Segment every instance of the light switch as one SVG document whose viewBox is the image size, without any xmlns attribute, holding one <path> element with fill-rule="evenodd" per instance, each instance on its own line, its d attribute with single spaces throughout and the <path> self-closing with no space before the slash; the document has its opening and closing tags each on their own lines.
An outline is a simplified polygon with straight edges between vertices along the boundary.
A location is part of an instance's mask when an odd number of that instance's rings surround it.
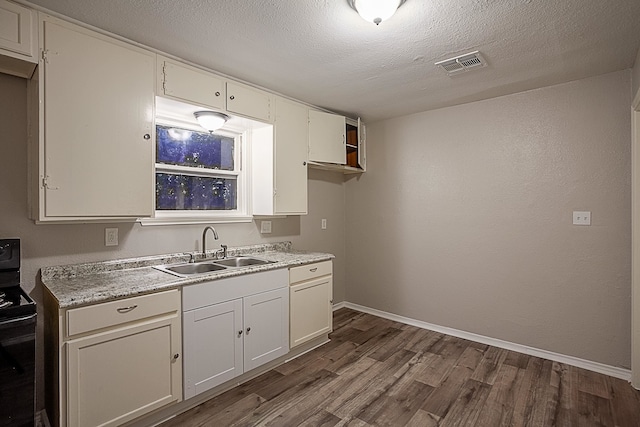
<svg viewBox="0 0 640 427">
<path fill-rule="evenodd" d="M 587 226 L 591 225 L 591 212 L 589 211 L 573 211 L 573 225 L 587 225 Z"/>
<path fill-rule="evenodd" d="M 326 228 L 327 230 L 327 221 L 326 219 L 322 219 L 321 222 L 321 229 L 325 230 Z"/>
</svg>

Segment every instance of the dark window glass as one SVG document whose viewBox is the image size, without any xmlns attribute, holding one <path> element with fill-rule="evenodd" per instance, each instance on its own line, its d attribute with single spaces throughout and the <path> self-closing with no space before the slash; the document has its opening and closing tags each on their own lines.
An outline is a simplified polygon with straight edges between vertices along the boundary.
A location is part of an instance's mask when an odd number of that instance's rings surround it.
<svg viewBox="0 0 640 427">
<path fill-rule="evenodd" d="M 156 162 L 166 164 L 234 171 L 234 138 L 204 132 L 194 131 L 167 126 L 156 125 L 157 139 Z"/>
<path fill-rule="evenodd" d="M 163 173 L 156 173 L 156 210 L 237 210 L 237 178 L 215 178 Z"/>
</svg>

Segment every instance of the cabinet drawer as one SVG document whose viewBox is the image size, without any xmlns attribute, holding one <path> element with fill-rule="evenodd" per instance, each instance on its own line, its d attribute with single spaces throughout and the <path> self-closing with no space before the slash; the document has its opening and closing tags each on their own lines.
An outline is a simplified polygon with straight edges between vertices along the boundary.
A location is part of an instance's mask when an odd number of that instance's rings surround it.
<svg viewBox="0 0 640 427">
<path fill-rule="evenodd" d="M 325 261 L 321 262 L 297 267 L 290 268 L 290 284 L 323 276 L 332 274 L 332 261 Z"/>
<path fill-rule="evenodd" d="M 143 319 L 167 313 L 179 311 L 180 307 L 180 298 L 178 289 L 160 293 L 140 296 L 96 305 L 73 309 L 67 311 L 67 334 L 70 336 L 116 325 Z"/>
</svg>

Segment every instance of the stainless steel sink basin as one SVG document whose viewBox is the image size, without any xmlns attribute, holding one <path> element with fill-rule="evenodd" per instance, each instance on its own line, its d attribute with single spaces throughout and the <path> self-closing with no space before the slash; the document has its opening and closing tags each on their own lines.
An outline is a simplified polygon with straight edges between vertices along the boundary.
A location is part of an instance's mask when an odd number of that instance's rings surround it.
<svg viewBox="0 0 640 427">
<path fill-rule="evenodd" d="M 221 260 L 214 261 L 214 263 L 222 266 L 229 267 L 243 267 L 256 265 L 260 265 L 267 264 L 275 262 L 251 257 L 232 257 L 234 258 L 229 258 Z"/>
<path fill-rule="evenodd" d="M 194 263 L 185 263 L 165 265 L 156 266 L 153 268 L 181 277 L 186 277 L 194 275 L 205 274 L 232 268 L 246 267 L 250 266 L 267 264 L 275 262 L 251 257 L 234 257 L 218 260 L 209 259 Z"/>
<path fill-rule="evenodd" d="M 205 263 L 187 263 L 172 265 L 166 265 L 156 266 L 155 268 L 162 271 L 182 277 L 193 275 L 209 273 L 226 269 L 224 266 L 211 263 L 210 261 Z"/>
</svg>

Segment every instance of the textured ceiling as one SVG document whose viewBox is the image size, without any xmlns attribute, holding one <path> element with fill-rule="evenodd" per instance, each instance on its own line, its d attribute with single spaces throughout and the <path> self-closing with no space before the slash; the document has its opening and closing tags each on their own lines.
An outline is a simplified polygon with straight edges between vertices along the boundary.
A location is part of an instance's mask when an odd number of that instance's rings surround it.
<svg viewBox="0 0 640 427">
<path fill-rule="evenodd" d="M 376 26 L 361 19 L 345 0 L 32 0 L 32 3 L 207 67 L 310 103 L 371 121 L 508 94 L 632 67 L 640 44 L 640 0 L 407 0 L 392 18 Z M 486 68 L 450 77 L 433 65 L 436 61 L 479 49 L 489 64 Z"/>
</svg>

